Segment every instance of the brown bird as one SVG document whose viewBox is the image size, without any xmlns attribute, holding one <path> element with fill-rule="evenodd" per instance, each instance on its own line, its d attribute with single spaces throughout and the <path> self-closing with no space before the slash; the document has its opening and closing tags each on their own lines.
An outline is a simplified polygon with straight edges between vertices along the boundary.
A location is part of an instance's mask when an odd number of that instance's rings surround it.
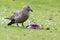
<svg viewBox="0 0 60 40">
<path fill-rule="evenodd" d="M 23 28 L 24 26 L 24 24 L 23 24 L 29 17 L 29 12 L 32 11 L 33 13 L 33 11 L 30 6 L 26 5 L 28 6 L 25 6 L 21 9 L 23 10 L 21 10 L 14 12 L 15 13 L 11 16 L 4 19 L 8 19 L 12 21 L 8 23 L 8 25 L 12 25 L 12 24 L 16 23 L 18 27 L 19 27 L 18 23 L 22 23 Z"/>
</svg>

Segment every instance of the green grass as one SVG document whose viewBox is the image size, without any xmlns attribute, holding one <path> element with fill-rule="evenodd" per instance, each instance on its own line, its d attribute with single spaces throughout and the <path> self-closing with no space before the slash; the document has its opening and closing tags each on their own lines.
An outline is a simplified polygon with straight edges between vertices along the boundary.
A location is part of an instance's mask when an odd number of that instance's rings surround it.
<svg viewBox="0 0 60 40">
<path fill-rule="evenodd" d="M 14 0 L 16 1 L 10 0 L 0 0 L 0 40 L 60 40 L 60 0 Z M 5 20 L 4 18 L 13 14 L 13 12 L 17 11 L 18 10 L 23 9 L 21 8 L 25 5 L 30 5 L 32 8 L 34 12 L 31 12 L 30 15 L 29 19 L 23 24 L 28 25 L 29 21 L 31 21 L 31 19 L 36 19 L 33 21 L 37 21 L 36 22 L 43 25 L 44 27 L 45 28 L 50 27 L 50 30 L 46 30 L 34 29 L 26 29 L 21 27 L 23 26 L 20 26 L 20 28 L 15 25 L 17 24 L 15 24 L 11 26 L 7 26 L 7 24 L 9 21 L 10 20 Z M 53 19 L 51 20 L 47 19 L 49 18 Z M 20 23 L 19 25 L 21 25 Z"/>
</svg>

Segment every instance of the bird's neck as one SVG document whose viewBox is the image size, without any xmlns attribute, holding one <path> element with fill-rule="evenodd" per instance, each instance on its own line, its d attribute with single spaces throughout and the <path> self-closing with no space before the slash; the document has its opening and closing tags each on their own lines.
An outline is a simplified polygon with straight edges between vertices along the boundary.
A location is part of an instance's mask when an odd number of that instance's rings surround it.
<svg viewBox="0 0 60 40">
<path fill-rule="evenodd" d="M 22 10 L 22 15 L 29 16 L 29 11 L 25 10 Z"/>
<path fill-rule="evenodd" d="M 28 10 L 24 9 L 23 8 L 22 12 L 28 14 L 30 12 Z"/>
</svg>

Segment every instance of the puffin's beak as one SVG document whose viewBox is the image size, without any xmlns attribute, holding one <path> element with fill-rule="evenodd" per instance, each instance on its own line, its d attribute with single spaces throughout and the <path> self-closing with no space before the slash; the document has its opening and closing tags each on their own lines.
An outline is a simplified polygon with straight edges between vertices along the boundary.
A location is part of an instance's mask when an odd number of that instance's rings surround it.
<svg viewBox="0 0 60 40">
<path fill-rule="evenodd" d="M 33 12 L 33 10 L 30 11 Z"/>
<path fill-rule="evenodd" d="M 32 11 L 34 10 L 30 9 L 31 12 L 34 12 Z"/>
</svg>

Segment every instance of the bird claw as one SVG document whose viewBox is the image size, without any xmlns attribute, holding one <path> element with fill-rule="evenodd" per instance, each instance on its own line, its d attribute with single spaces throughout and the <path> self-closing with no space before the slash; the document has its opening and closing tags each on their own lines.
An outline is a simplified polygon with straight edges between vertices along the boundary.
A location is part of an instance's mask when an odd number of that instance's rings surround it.
<svg viewBox="0 0 60 40">
<path fill-rule="evenodd" d="M 18 23 L 17 22 L 17 27 L 19 27 Z"/>
</svg>

